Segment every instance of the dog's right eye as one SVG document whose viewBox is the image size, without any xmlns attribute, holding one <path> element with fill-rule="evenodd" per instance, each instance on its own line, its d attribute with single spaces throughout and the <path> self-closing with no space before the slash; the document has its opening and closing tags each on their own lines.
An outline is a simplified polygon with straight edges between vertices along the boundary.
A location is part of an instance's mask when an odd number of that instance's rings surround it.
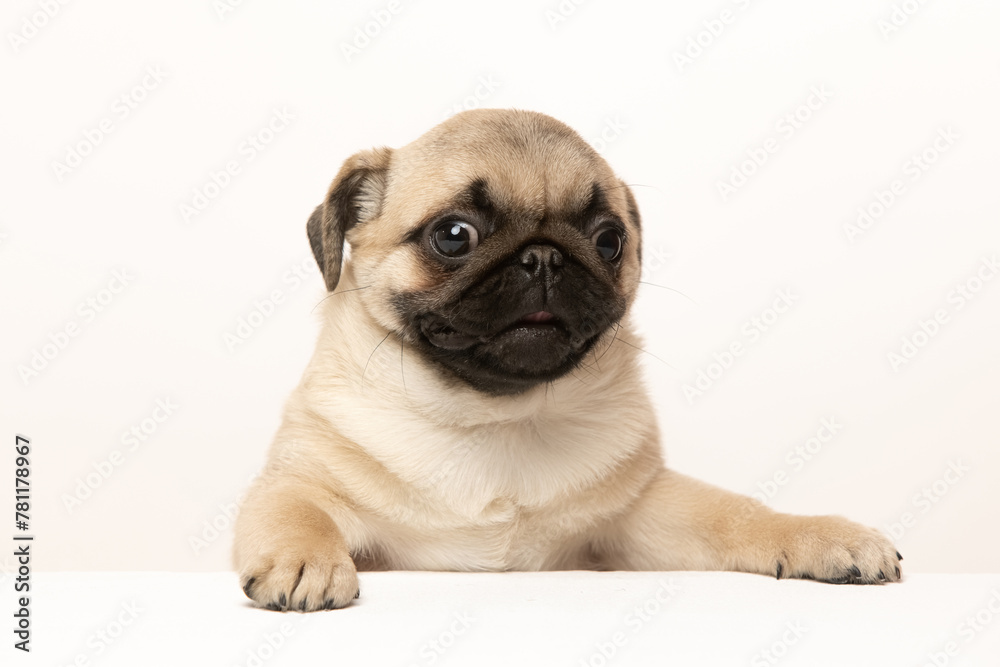
<svg viewBox="0 0 1000 667">
<path fill-rule="evenodd" d="M 444 256 L 450 258 L 462 257 L 472 251 L 478 244 L 478 233 L 475 227 L 468 223 L 460 220 L 453 220 L 440 223 L 435 227 L 430 236 L 431 243 L 435 250 Z"/>
<path fill-rule="evenodd" d="M 600 256 L 606 261 L 611 262 L 615 261 L 620 256 L 623 246 L 623 241 L 622 234 L 616 229 L 610 228 L 608 229 L 600 230 L 593 236 L 593 240 Z"/>
</svg>

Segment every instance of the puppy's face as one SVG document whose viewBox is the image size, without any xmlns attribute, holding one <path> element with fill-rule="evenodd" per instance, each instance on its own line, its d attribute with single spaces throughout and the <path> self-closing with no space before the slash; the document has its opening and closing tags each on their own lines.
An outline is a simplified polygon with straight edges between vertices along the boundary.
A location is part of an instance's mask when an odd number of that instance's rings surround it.
<svg viewBox="0 0 1000 667">
<path fill-rule="evenodd" d="M 346 162 L 308 225 L 310 241 L 330 291 L 336 290 L 345 238 L 351 243 L 351 260 L 359 294 L 371 316 L 448 375 L 492 395 L 513 395 L 571 372 L 626 313 L 638 284 L 640 253 L 639 216 L 630 190 L 615 176 L 603 159 L 570 128 L 540 113 L 499 110 L 478 110 L 457 115 L 400 150 L 378 149 L 357 154 Z"/>
</svg>

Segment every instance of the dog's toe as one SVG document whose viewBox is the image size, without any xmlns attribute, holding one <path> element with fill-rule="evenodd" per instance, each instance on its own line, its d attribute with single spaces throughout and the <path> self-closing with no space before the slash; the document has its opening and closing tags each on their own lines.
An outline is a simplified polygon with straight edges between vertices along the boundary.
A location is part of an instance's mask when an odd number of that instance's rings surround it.
<svg viewBox="0 0 1000 667">
<path fill-rule="evenodd" d="M 836 584 L 880 584 L 901 580 L 898 554 L 890 541 L 878 531 L 835 516 L 821 517 L 792 517 L 793 521 L 781 531 L 781 553 L 788 557 L 783 571 L 786 577 L 806 578 Z"/>
<path fill-rule="evenodd" d="M 263 559 L 254 566 L 249 566 L 242 577 L 244 594 L 262 607 L 276 611 L 294 611 L 307 612 L 328 609 L 337 609 L 349 606 L 359 593 L 356 570 L 349 556 L 332 551 L 327 553 L 310 554 L 304 559 L 301 554 Z"/>
</svg>

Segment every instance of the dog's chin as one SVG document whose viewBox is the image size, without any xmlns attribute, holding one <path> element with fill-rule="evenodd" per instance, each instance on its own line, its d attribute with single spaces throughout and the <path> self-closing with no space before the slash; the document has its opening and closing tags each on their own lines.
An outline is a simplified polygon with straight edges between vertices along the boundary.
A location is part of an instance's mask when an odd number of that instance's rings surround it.
<svg viewBox="0 0 1000 667">
<path fill-rule="evenodd" d="M 428 357 L 479 391 L 498 396 L 516 395 L 544 383 L 553 381 L 569 373 L 580 361 L 593 344 L 595 337 L 588 338 L 576 333 L 561 320 L 545 311 L 531 313 L 496 331 L 483 333 L 458 330 L 446 324 L 442 317 L 430 314 L 422 318 L 419 326 L 423 350 Z"/>
</svg>

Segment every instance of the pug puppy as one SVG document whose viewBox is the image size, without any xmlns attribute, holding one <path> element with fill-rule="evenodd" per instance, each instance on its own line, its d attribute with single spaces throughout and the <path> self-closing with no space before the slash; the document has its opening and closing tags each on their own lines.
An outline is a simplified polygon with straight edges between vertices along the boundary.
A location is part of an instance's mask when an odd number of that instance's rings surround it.
<svg viewBox="0 0 1000 667">
<path fill-rule="evenodd" d="M 322 328 L 315 352 L 286 408 L 265 469 L 248 492 L 235 527 L 234 561 L 246 596 L 269 609 L 309 611 L 345 607 L 359 595 L 357 571 L 387 569 L 485 571 L 575 569 L 634 570 L 729 570 L 840 583 L 875 584 L 900 580 L 899 554 L 881 533 L 836 516 L 805 517 L 778 513 L 751 499 L 665 469 L 654 412 L 640 376 L 637 339 L 629 315 L 640 277 L 641 223 L 634 196 L 603 159 L 571 128 L 538 112 L 486 109 L 458 113 L 404 148 L 363 150 L 346 161 L 307 223 L 308 239 L 330 294 L 321 303 Z"/>
</svg>

